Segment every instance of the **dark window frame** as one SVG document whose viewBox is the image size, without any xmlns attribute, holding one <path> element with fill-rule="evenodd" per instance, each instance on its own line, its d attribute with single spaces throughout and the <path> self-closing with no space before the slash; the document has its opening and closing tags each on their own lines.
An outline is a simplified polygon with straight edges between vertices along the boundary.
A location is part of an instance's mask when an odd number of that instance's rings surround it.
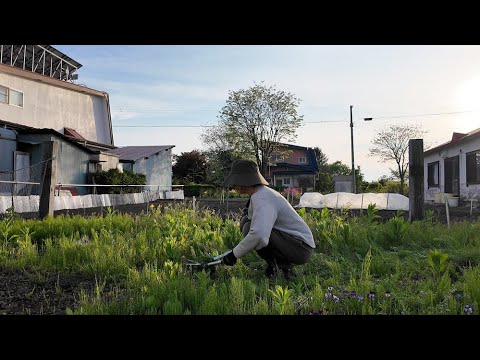
<svg viewBox="0 0 480 360">
<path fill-rule="evenodd" d="M 2 97 L 4 97 L 5 101 L 1 100 L 0 103 L 7 104 L 8 106 L 9 100 L 9 88 L 5 86 L 1 85 L 0 84 L 0 88 L 4 89 L 5 91 L 4 95 L 2 91 Z"/>
<path fill-rule="evenodd" d="M 466 178 L 466 185 L 473 185 L 480 184 L 480 163 L 475 161 L 478 157 L 480 161 L 480 149 L 470 152 L 466 153 L 466 168 L 465 172 Z M 473 170 L 473 174 L 468 171 L 470 170 L 472 166 L 472 164 L 475 169 Z M 470 157 L 474 156 L 473 159 Z M 471 159 L 473 160 L 469 160 L 469 158 Z"/>
<path fill-rule="evenodd" d="M 439 188 L 440 182 L 440 170 L 439 161 L 433 161 L 435 162 L 428 163 L 427 166 L 427 187 L 430 188 Z M 430 175 L 432 174 L 433 175 L 431 171 L 430 170 L 431 166 L 435 166 L 436 165 L 437 167 L 437 183 L 434 183 L 434 178 L 433 176 L 433 180 Z"/>
</svg>

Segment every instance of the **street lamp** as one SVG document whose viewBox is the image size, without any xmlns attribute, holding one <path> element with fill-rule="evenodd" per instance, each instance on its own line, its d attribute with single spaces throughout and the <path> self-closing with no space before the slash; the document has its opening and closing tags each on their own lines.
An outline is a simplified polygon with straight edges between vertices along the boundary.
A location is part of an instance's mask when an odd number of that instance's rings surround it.
<svg viewBox="0 0 480 360">
<path fill-rule="evenodd" d="M 351 147 L 352 167 L 352 191 L 355 195 L 356 191 L 356 180 L 355 176 L 354 157 L 354 152 L 353 133 L 353 123 L 352 110 L 353 106 L 351 104 L 350 107 L 350 117 L 351 137 Z"/>
</svg>

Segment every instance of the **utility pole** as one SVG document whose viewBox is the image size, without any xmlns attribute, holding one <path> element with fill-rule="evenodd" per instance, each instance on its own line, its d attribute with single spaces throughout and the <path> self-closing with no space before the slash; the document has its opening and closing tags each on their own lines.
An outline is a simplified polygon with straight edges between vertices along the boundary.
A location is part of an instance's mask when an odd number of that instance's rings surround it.
<svg viewBox="0 0 480 360">
<path fill-rule="evenodd" d="M 356 191 L 356 178 L 355 174 L 354 157 L 354 151 L 353 132 L 353 123 L 352 110 L 353 106 L 351 104 L 350 107 L 350 117 L 351 137 L 351 147 L 352 167 L 352 191 L 355 195 Z"/>
</svg>

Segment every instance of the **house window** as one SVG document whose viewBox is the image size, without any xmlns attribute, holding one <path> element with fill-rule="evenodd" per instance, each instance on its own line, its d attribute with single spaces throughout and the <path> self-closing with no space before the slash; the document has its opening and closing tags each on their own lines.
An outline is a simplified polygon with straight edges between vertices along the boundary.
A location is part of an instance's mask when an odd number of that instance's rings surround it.
<svg viewBox="0 0 480 360">
<path fill-rule="evenodd" d="M 467 185 L 470 184 L 479 184 L 480 182 L 480 150 L 477 150 L 477 151 L 469 153 L 466 154 L 466 171 Z"/>
<path fill-rule="evenodd" d="M 23 93 L 15 90 L 9 89 L 9 104 L 12 105 L 20 107 L 24 108 L 23 107 Z"/>
<path fill-rule="evenodd" d="M 428 176 L 427 180 L 428 184 L 428 188 L 433 187 L 438 187 L 439 185 L 439 161 L 435 161 L 437 162 L 429 163 L 428 166 Z"/>
<path fill-rule="evenodd" d="M 4 87 L 5 86 L 0 86 L 0 103 L 8 103 L 8 88 Z"/>
<path fill-rule="evenodd" d="M 283 178 L 283 186 L 290 186 L 291 182 L 291 179 L 289 178 Z"/>
<path fill-rule="evenodd" d="M 306 157 L 299 157 L 298 159 L 298 163 L 301 164 L 306 164 Z"/>
<path fill-rule="evenodd" d="M 271 157 L 272 162 L 280 162 L 284 160 L 284 156 L 281 154 L 272 154 Z"/>
<path fill-rule="evenodd" d="M 131 163 L 122 163 L 123 165 L 123 170 L 126 171 L 133 171 L 133 164 Z"/>
</svg>

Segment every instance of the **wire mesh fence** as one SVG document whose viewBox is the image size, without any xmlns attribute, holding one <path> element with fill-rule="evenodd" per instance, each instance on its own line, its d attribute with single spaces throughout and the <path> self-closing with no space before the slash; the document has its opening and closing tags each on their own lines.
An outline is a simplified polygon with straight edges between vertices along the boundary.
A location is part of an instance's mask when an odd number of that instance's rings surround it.
<svg viewBox="0 0 480 360">
<path fill-rule="evenodd" d="M 40 195 L 41 193 L 42 186 L 45 176 L 47 165 L 51 158 L 32 165 L 20 168 L 10 172 L 0 172 L 0 195 L 21 196 Z"/>
<path fill-rule="evenodd" d="M 161 199 L 171 199 L 175 200 L 184 198 L 181 185 L 133 185 L 129 184 L 113 185 L 87 184 L 65 184 L 55 183 L 54 211 L 69 209 L 77 209 L 113 207 L 121 205 L 146 204 Z M 36 164 L 9 172 L 0 172 L 0 215 L 11 211 L 18 213 L 32 213 L 38 215 L 41 196 L 48 163 L 52 159 L 47 159 Z M 88 188 L 87 195 L 79 195 L 77 190 L 81 188 Z M 97 190 L 108 188 L 109 193 Z"/>
<path fill-rule="evenodd" d="M 120 189 L 120 193 L 77 195 L 71 190 L 80 187 L 88 187 L 92 189 L 93 185 L 87 184 L 57 184 L 54 199 L 54 211 L 80 209 L 100 208 L 100 212 L 105 208 L 110 207 L 114 209 L 118 206 L 125 205 L 130 205 L 145 204 L 147 209 L 149 203 L 159 200 L 184 200 L 182 186 L 174 185 L 170 186 L 148 185 L 143 185 L 148 189 L 138 193 L 123 193 Z M 18 213 L 38 213 L 40 200 L 40 195 L 0 195 L 0 214 L 5 213 L 10 209 Z M 134 187 L 138 188 L 138 185 L 109 185 L 107 186 L 122 188 Z"/>
</svg>

